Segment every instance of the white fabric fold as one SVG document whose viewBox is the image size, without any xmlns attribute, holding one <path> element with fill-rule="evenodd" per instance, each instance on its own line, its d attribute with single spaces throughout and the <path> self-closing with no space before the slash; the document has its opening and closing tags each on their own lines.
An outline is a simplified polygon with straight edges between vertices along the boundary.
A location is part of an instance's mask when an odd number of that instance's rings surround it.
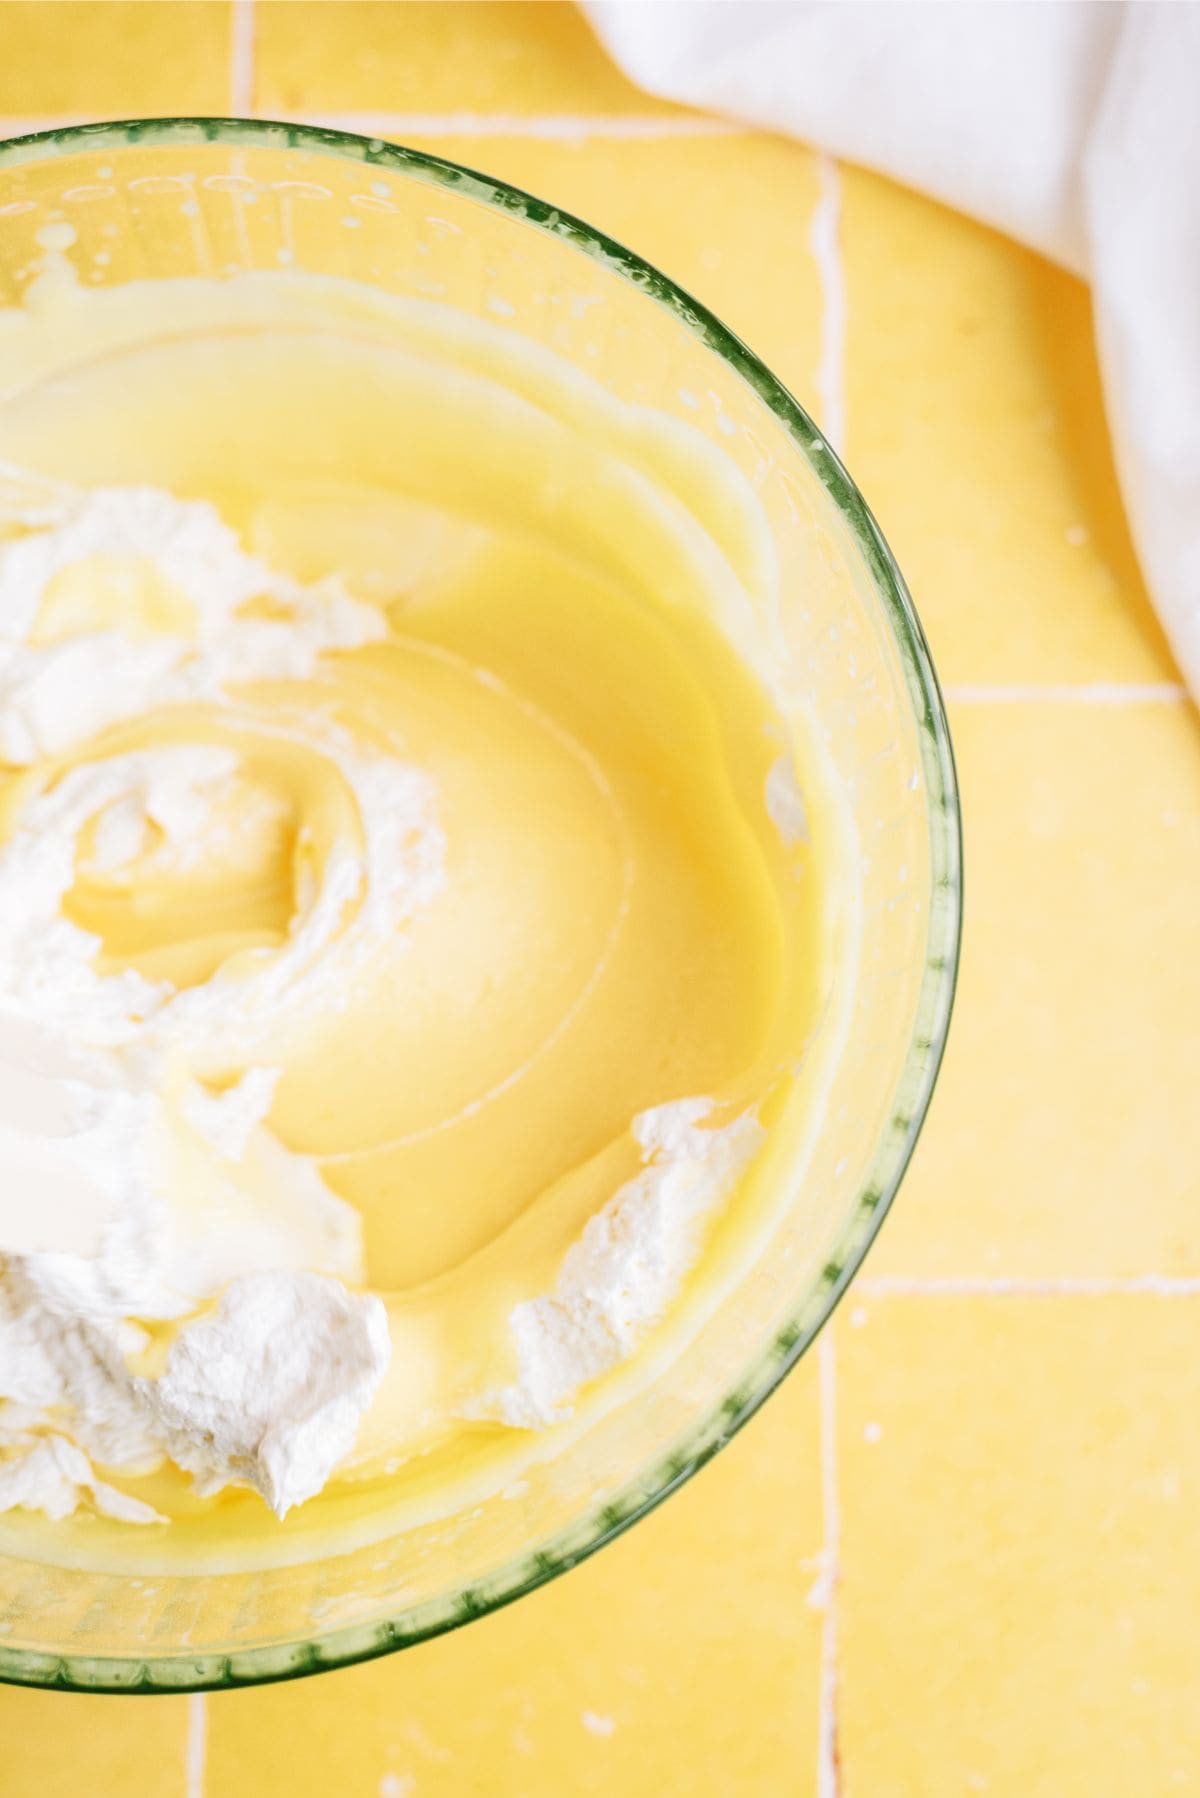
<svg viewBox="0 0 1200 1798">
<path fill-rule="evenodd" d="M 1154 0 L 973 0 L 953 5 L 889 0 L 596 0 L 585 8 L 608 51 L 634 80 L 654 94 L 796 136 L 837 156 L 877 169 L 1011 235 L 1092 282 L 1105 396 L 1127 511 L 1147 582 L 1186 678 L 1200 697 L 1200 4 Z"/>
</svg>

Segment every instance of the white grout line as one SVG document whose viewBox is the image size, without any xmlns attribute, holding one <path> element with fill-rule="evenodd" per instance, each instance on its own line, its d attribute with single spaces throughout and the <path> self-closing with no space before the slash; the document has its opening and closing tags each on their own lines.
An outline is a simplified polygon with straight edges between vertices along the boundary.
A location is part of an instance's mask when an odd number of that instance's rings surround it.
<svg viewBox="0 0 1200 1798">
<path fill-rule="evenodd" d="M 841 187 L 837 163 L 824 153 L 819 158 L 819 198 L 811 218 L 809 240 L 818 275 L 822 303 L 820 355 L 815 374 L 822 430 L 835 451 L 842 454 L 846 431 L 845 362 L 846 326 L 846 294 L 840 243 Z"/>
<path fill-rule="evenodd" d="M 937 1277 L 878 1276 L 861 1278 L 853 1287 L 856 1294 L 865 1298 L 936 1296 L 1112 1296 L 1145 1295 L 1174 1298 L 1200 1296 L 1200 1276 L 1170 1276 L 1150 1273 L 1125 1277 L 1071 1276 L 1036 1278 L 1017 1276 L 953 1276 Z"/>
<path fill-rule="evenodd" d="M 233 0 L 232 12 L 229 73 L 229 101 L 231 115 L 241 117 L 251 116 L 253 109 L 255 28 L 254 0 Z"/>
<path fill-rule="evenodd" d="M 207 1697 L 205 1693 L 194 1693 L 187 1697 L 187 1729 L 185 1755 L 185 1798 L 204 1798 L 208 1724 Z"/>
<path fill-rule="evenodd" d="M 824 1607 L 822 1628 L 817 1761 L 817 1798 L 839 1798 L 840 1780 L 838 1753 L 838 1587 L 840 1575 L 840 1518 L 838 1494 L 836 1426 L 836 1370 L 833 1331 L 827 1326 L 818 1343 L 821 1484 L 824 1525 L 823 1571 L 820 1585 Z M 837 163 L 822 153 L 818 162 L 819 198 L 810 220 L 809 245 L 817 271 L 821 300 L 820 355 L 814 372 L 821 428 L 833 448 L 840 452 L 845 439 L 846 417 L 845 385 L 846 299 L 840 240 L 841 192 Z"/>
<path fill-rule="evenodd" d="M 590 140 L 631 141 L 725 138 L 756 134 L 734 120 L 697 115 L 656 117 L 652 115 L 531 115 L 456 113 L 349 112 L 287 113 L 284 121 L 315 125 L 385 139 L 423 137 L 506 137 L 577 143 Z M 233 116 L 253 116 L 253 0 L 234 0 L 229 79 L 230 111 Z M 0 137 L 15 136 L 101 120 L 105 114 L 81 113 L 0 117 Z"/>
<path fill-rule="evenodd" d="M 819 1697 L 817 1798 L 839 1798 L 840 1781 L 838 1757 L 837 1701 L 838 1697 L 838 1587 L 840 1575 L 840 1517 L 837 1466 L 836 1367 L 832 1328 L 827 1326 L 818 1341 L 818 1359 L 820 1414 L 820 1466 L 824 1535 L 822 1586 L 823 1606 Z"/>
<path fill-rule="evenodd" d="M 632 141 L 745 136 L 754 132 L 735 121 L 701 115 L 527 115 L 515 114 L 348 112 L 290 114 L 299 122 L 381 137 L 512 137 L 571 142 L 599 139 Z"/>
<path fill-rule="evenodd" d="M 1178 683 L 1113 683 L 1082 684 L 947 684 L 944 690 L 947 700 L 956 704 L 994 704 L 1061 703 L 1087 706 L 1114 707 L 1161 703 L 1185 703 L 1189 698 L 1188 688 Z"/>
</svg>

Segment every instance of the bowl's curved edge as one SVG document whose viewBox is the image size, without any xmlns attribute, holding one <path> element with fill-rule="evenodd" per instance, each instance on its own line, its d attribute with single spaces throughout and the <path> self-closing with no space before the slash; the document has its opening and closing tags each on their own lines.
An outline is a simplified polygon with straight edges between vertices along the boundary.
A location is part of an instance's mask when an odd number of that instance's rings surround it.
<svg viewBox="0 0 1200 1798">
<path fill-rule="evenodd" d="M 505 1606 L 581 1563 L 653 1510 L 729 1442 L 801 1358 L 831 1316 L 870 1248 L 901 1183 L 926 1114 L 941 1062 L 953 1008 L 961 946 L 963 871 L 959 789 L 944 699 L 911 595 L 879 526 L 841 460 L 806 411 L 742 340 L 701 303 L 638 255 L 561 209 L 479 171 L 378 138 L 276 121 L 196 117 L 102 122 L 33 133 L 0 142 L 0 168 L 80 149 L 196 142 L 313 150 L 412 173 L 434 185 L 451 186 L 518 216 L 607 265 L 674 314 L 735 370 L 780 421 L 842 513 L 872 573 L 904 664 L 920 738 L 929 811 L 932 902 L 916 1027 L 898 1089 L 896 1110 L 849 1218 L 815 1285 L 740 1387 L 661 1466 L 597 1512 L 595 1533 L 556 1554 L 548 1547 L 502 1570 L 496 1581 L 462 1592 L 452 1607 L 435 1600 L 413 1614 L 411 1627 L 394 1620 L 314 1638 L 304 1643 L 201 1656 L 117 1657 L 43 1654 L 0 1645 L 0 1682 L 63 1691 L 141 1695 L 193 1693 L 288 1681 L 374 1659 L 451 1631 Z"/>
</svg>

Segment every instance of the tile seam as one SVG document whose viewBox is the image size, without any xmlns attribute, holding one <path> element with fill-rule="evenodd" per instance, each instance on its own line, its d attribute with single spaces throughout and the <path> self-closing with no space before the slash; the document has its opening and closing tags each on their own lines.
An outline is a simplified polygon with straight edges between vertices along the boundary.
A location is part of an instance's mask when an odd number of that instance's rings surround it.
<svg viewBox="0 0 1200 1798">
<path fill-rule="evenodd" d="M 838 1729 L 839 1651 L 840 1512 L 837 1461 L 836 1362 L 831 1324 L 819 1338 L 818 1353 L 820 1450 L 819 1454 L 824 1538 L 821 1575 L 818 1585 L 823 1612 L 821 1632 L 817 1759 L 817 1798 L 840 1798 L 841 1788 Z"/>
<path fill-rule="evenodd" d="M 839 1595 L 841 1540 L 837 1454 L 836 1363 L 833 1327 L 827 1327 L 818 1341 L 818 1367 L 820 1408 L 820 1471 L 824 1532 L 823 1565 L 818 1591 L 823 1610 L 821 1634 L 817 1756 L 817 1798 L 840 1798 L 842 1784 L 839 1754 Z M 818 197 L 809 222 L 809 248 L 816 270 L 821 301 L 819 355 L 813 374 L 822 431 L 836 451 L 842 451 L 846 432 L 846 292 L 840 241 L 841 187 L 837 163 L 824 153 L 818 157 Z"/>
<path fill-rule="evenodd" d="M 232 0 L 229 77 L 229 95 L 230 111 L 233 116 L 244 117 L 252 114 L 254 101 L 255 0 Z"/>
<path fill-rule="evenodd" d="M 723 138 L 758 135 L 735 121 L 701 115 L 679 119 L 649 115 L 557 114 L 492 114 L 467 111 L 450 113 L 398 112 L 352 109 L 309 111 L 292 115 L 299 121 L 367 134 L 391 135 L 396 132 L 419 137 L 450 136 L 529 138 L 550 141 L 574 142 L 590 140 L 628 141 Z"/>
<path fill-rule="evenodd" d="M 451 136 L 528 138 L 563 142 L 680 140 L 749 137 L 763 135 L 736 121 L 702 115 L 679 120 L 643 115 L 429 113 L 352 110 L 316 111 L 283 111 L 284 121 L 324 126 L 365 135 Z M 229 91 L 231 111 L 241 116 L 278 116 L 274 109 L 253 106 L 253 0 L 234 0 L 234 34 L 231 43 Z M 121 116 L 113 112 L 77 111 L 0 115 L 0 133 L 13 136 Z M 240 61 L 246 43 L 251 56 L 244 65 Z"/>
<path fill-rule="evenodd" d="M 1146 1273 L 1127 1276 L 982 1276 L 970 1275 L 944 1276 L 867 1276 L 855 1282 L 854 1291 L 859 1298 L 921 1297 L 1077 1297 L 1152 1296 L 1162 1298 L 1200 1297 L 1200 1275 L 1169 1275 Z"/>
<path fill-rule="evenodd" d="M 949 703 L 961 705 L 1018 704 L 1028 703 L 1065 704 L 1100 707 L 1115 707 L 1152 704 L 1180 704 L 1189 701 L 1188 689 L 1182 683 L 1162 682 L 1132 683 L 1113 682 L 1032 684 L 1028 683 L 948 683 L 943 689 Z"/>
<path fill-rule="evenodd" d="M 187 1696 L 187 1723 L 185 1749 L 185 1798 L 205 1798 L 208 1722 L 208 1701 L 205 1693 L 192 1693 Z"/>
<path fill-rule="evenodd" d="M 809 246 L 816 268 L 821 299 L 820 353 L 814 373 L 822 430 L 835 451 L 842 454 L 846 435 L 846 385 L 845 378 L 846 310 L 845 278 L 840 246 L 841 186 L 837 163 L 824 153 L 818 157 L 819 196 L 810 221 Z"/>
</svg>

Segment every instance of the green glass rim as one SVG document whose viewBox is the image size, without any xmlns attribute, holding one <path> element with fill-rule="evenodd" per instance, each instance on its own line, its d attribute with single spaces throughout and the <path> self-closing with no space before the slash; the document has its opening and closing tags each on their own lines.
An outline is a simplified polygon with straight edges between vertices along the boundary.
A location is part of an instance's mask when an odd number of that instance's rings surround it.
<svg viewBox="0 0 1200 1798">
<path fill-rule="evenodd" d="M 306 1640 L 230 1653 L 89 1657 L 0 1647 L 0 1682 L 67 1691 L 135 1694 L 197 1692 L 279 1682 L 363 1662 L 443 1634 L 513 1602 L 581 1562 L 641 1519 L 685 1482 L 739 1431 L 803 1355 L 834 1311 L 873 1242 L 898 1190 L 929 1106 L 948 1034 L 959 963 L 962 920 L 962 839 L 957 777 L 944 700 L 912 598 L 879 525 L 837 454 L 807 412 L 743 341 L 700 302 L 634 252 L 555 205 L 469 167 L 402 145 L 326 127 L 222 117 L 175 117 L 81 124 L 32 133 L 0 142 L 0 168 L 91 150 L 212 144 L 318 153 L 412 176 L 431 187 L 453 189 L 571 244 L 663 306 L 729 366 L 778 420 L 840 512 L 866 564 L 901 661 L 918 734 L 929 817 L 930 898 L 925 960 L 907 1055 L 893 1094 L 890 1119 L 851 1211 L 819 1277 L 737 1386 L 665 1460 L 634 1480 L 616 1497 L 530 1555 L 505 1565 L 466 1590 L 425 1601 L 399 1617 Z"/>
</svg>

